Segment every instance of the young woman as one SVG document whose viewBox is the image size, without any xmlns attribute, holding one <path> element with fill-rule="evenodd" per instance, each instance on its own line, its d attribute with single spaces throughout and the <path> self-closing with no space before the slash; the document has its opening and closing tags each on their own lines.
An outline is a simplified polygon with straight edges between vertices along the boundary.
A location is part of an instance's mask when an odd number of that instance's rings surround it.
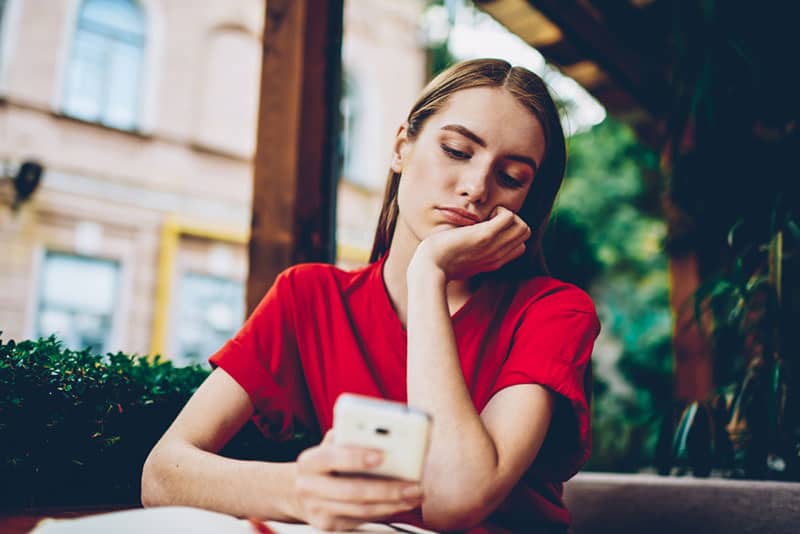
<svg viewBox="0 0 800 534">
<path fill-rule="evenodd" d="M 241 516 L 304 521 L 324 529 L 349 529 L 364 521 L 398 520 L 437 530 L 483 532 L 567 531 L 570 519 L 561 499 L 562 483 L 580 468 L 589 455 L 588 364 L 599 325 L 592 302 L 582 290 L 547 276 L 540 242 L 564 172 L 565 144 L 558 114 L 543 82 L 533 73 L 499 60 L 472 60 L 455 65 L 431 81 L 397 132 L 386 195 L 369 266 L 350 272 L 321 264 L 297 265 L 282 273 L 239 333 L 210 358 L 215 368 L 150 454 L 143 472 L 142 500 L 145 505 L 188 504 Z M 435 420 L 422 484 L 363 477 L 337 477 L 336 472 L 363 470 L 382 461 L 375 451 L 333 445 L 327 437 L 292 463 L 249 462 L 223 458 L 215 453 L 251 418 L 269 438 L 289 437 L 299 425 L 325 434 L 331 426 L 333 401 L 345 391 L 405 402 L 430 413 Z"/>
</svg>

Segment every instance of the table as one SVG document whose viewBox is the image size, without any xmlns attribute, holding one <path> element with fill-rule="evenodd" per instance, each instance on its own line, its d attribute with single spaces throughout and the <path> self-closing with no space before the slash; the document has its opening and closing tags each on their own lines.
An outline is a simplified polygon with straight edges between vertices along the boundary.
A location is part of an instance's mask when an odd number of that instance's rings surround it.
<svg viewBox="0 0 800 534">
<path fill-rule="evenodd" d="M 86 506 L 63 508 L 42 508 L 17 511 L 13 510 L 0 512 L 0 534 L 28 534 L 40 520 L 50 517 L 60 519 L 74 518 L 103 513 L 138 508 L 132 505 L 117 505 L 107 506 Z"/>
</svg>

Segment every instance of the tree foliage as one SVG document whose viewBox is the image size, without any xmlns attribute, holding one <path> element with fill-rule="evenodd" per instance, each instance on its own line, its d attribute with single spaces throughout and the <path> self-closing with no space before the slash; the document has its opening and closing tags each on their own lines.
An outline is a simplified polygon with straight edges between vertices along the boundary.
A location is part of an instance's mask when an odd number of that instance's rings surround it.
<svg viewBox="0 0 800 534">
<path fill-rule="evenodd" d="M 663 247 L 667 227 L 660 216 L 661 179 L 657 154 L 639 143 L 631 129 L 609 118 L 593 129 L 570 138 L 567 175 L 555 209 L 548 243 L 559 243 L 565 237 L 559 223 L 566 219 L 574 226 L 582 229 L 585 242 L 568 246 L 583 252 L 574 260 L 563 266 L 564 248 L 550 248 L 548 258 L 554 275 L 586 287 L 595 300 L 604 330 L 595 355 L 594 452 L 588 468 L 629 472 L 653 464 L 661 414 L 667 413 L 671 400 L 671 324 L 667 288 L 667 267 Z M 580 280 L 571 273 L 582 270 L 575 263 L 595 271 L 595 276 Z M 567 235 L 570 242 L 575 234 L 574 230 Z"/>
</svg>

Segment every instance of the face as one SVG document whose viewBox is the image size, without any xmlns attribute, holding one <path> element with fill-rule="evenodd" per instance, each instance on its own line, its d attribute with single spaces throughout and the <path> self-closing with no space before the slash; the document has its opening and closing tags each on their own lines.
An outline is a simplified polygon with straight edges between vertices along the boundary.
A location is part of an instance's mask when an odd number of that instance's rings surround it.
<svg viewBox="0 0 800 534">
<path fill-rule="evenodd" d="M 433 232 L 486 220 L 498 205 L 517 213 L 522 206 L 544 156 L 545 146 L 543 129 L 536 116 L 503 88 L 474 88 L 459 91 L 451 95 L 441 110 L 428 118 L 416 139 L 409 141 L 405 127 L 401 127 L 396 140 L 392 169 L 401 174 L 398 193 L 399 215 L 394 239 L 405 238 L 420 241 Z"/>
</svg>

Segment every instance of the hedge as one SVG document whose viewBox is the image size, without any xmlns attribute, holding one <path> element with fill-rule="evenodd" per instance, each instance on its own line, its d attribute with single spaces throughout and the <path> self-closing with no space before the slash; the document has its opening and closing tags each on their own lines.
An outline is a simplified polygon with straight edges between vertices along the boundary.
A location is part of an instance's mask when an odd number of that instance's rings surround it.
<svg viewBox="0 0 800 534">
<path fill-rule="evenodd" d="M 0 506 L 5 508 L 123 504 L 139 504 L 141 470 L 147 454 L 210 371 L 198 365 L 178 367 L 160 357 L 133 356 L 122 353 L 100 355 L 67 349 L 53 336 L 46 339 L 0 342 Z M 220 454 L 237 458 L 282 461 L 292 460 L 304 448 L 314 442 L 313 438 L 299 435 L 292 441 L 280 443 L 265 440 L 252 423 L 248 423 Z"/>
</svg>

